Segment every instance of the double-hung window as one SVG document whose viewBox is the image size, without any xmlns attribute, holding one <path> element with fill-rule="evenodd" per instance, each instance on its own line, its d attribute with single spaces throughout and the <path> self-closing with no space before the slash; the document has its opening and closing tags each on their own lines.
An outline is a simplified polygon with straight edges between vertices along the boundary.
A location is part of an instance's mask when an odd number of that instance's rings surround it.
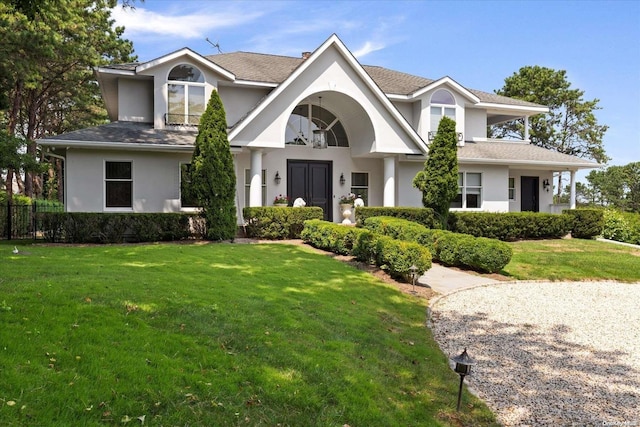
<svg viewBox="0 0 640 427">
<path fill-rule="evenodd" d="M 190 173 L 191 171 L 191 163 L 182 163 L 180 166 L 180 192 L 181 208 L 192 208 L 199 207 L 199 203 L 197 199 L 194 194 L 190 191 L 191 177 Z"/>
<path fill-rule="evenodd" d="M 351 172 L 351 192 L 362 199 L 366 207 L 368 204 L 369 174 L 365 172 Z"/>
<path fill-rule="evenodd" d="M 458 175 L 458 194 L 455 199 L 451 202 L 450 206 L 451 208 L 474 209 L 478 209 L 482 207 L 482 174 L 474 172 L 460 172 Z"/>
<path fill-rule="evenodd" d="M 132 161 L 105 161 L 105 208 L 132 208 L 133 187 L 132 168 Z"/>
<path fill-rule="evenodd" d="M 197 125 L 205 109 L 205 84 L 204 77 L 200 70 L 190 65 L 182 64 L 173 68 L 169 74 L 168 79 L 168 113 L 166 119 L 166 124 L 191 125 Z"/>
<path fill-rule="evenodd" d="M 452 94 L 448 91 L 443 89 L 439 89 L 431 96 L 430 117 L 430 139 L 436 135 L 440 121 L 443 117 L 447 117 L 455 121 L 456 119 L 456 115 L 455 100 Z"/>
<path fill-rule="evenodd" d="M 508 179 L 508 199 L 512 201 L 517 199 L 516 198 L 515 179 L 516 178 L 510 177 Z"/>
</svg>

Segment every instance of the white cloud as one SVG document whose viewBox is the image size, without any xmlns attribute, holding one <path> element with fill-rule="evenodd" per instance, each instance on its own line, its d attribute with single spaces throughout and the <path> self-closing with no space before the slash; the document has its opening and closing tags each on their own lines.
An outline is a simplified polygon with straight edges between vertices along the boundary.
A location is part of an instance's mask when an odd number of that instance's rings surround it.
<svg viewBox="0 0 640 427">
<path fill-rule="evenodd" d="M 251 21 L 262 15 L 258 12 L 237 11 L 217 11 L 211 14 L 208 10 L 181 15 L 171 12 L 164 14 L 137 7 L 133 9 L 125 9 L 121 7 L 115 7 L 112 12 L 112 17 L 116 20 L 116 25 L 125 27 L 125 37 L 136 36 L 151 36 L 167 38 L 178 37 L 184 39 L 195 39 L 205 37 L 208 31 L 213 29 L 233 26 Z"/>
<path fill-rule="evenodd" d="M 366 41 L 364 45 L 360 48 L 352 52 L 355 57 L 359 59 L 365 56 L 370 53 L 384 49 L 386 45 L 380 42 Z"/>
</svg>

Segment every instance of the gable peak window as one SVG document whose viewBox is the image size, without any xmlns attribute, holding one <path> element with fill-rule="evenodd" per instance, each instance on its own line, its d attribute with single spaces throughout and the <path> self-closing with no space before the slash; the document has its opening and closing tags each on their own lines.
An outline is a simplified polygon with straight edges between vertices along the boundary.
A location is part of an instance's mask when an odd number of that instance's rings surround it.
<svg viewBox="0 0 640 427">
<path fill-rule="evenodd" d="M 205 82 L 203 73 L 197 68 L 191 65 L 185 64 L 176 65 L 169 73 L 168 78 L 168 111 L 166 117 L 166 123 L 170 125 L 198 125 L 201 116 L 204 112 L 205 108 Z"/>
<path fill-rule="evenodd" d="M 456 119 L 456 104 L 454 96 L 448 90 L 442 89 L 438 89 L 432 94 L 430 102 L 430 127 L 429 138 L 431 141 L 437 132 L 440 121 L 443 117 L 447 117 L 455 121 Z"/>
<path fill-rule="evenodd" d="M 305 145 L 312 146 L 313 142 L 313 132 L 319 129 L 326 130 L 327 145 L 331 147 L 349 147 L 349 144 L 345 129 L 339 119 L 330 111 L 318 105 L 310 104 L 300 104 L 294 108 L 288 120 L 285 135 L 285 144 L 292 146 L 299 145 L 303 146 Z"/>
</svg>

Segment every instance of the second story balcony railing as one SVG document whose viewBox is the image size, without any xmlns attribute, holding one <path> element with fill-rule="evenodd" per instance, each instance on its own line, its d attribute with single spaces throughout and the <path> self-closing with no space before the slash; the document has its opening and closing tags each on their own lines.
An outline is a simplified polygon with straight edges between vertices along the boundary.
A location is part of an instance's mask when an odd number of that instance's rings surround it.
<svg viewBox="0 0 640 427">
<path fill-rule="evenodd" d="M 428 140 L 430 141 L 434 140 L 437 134 L 437 132 L 435 131 L 432 131 L 428 132 Z M 463 141 L 463 134 L 462 132 L 456 132 L 457 138 L 458 143 Z"/>
<path fill-rule="evenodd" d="M 174 126 L 198 126 L 201 116 L 200 114 L 195 115 L 183 114 L 167 113 L 164 115 L 165 121 L 165 125 Z"/>
</svg>

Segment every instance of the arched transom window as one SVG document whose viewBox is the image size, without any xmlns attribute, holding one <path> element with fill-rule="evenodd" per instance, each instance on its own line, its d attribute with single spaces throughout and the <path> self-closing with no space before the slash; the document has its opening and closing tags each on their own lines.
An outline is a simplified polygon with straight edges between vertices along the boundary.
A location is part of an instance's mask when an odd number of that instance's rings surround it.
<svg viewBox="0 0 640 427">
<path fill-rule="evenodd" d="M 349 147 L 348 139 L 344 128 L 339 119 L 332 113 L 323 107 L 322 110 L 318 105 L 306 104 L 300 104 L 293 109 L 288 121 L 285 136 L 285 143 L 288 145 L 312 145 L 313 131 L 317 129 L 326 129 L 327 146 L 342 147 Z"/>
<path fill-rule="evenodd" d="M 440 89 L 432 94 L 430 105 L 430 130 L 434 136 L 437 131 L 440 120 L 445 116 L 454 120 L 456 120 L 455 98 L 448 90 Z"/>
<path fill-rule="evenodd" d="M 173 68 L 170 72 L 168 78 L 168 112 L 166 118 L 166 124 L 191 125 L 197 125 L 205 109 L 205 81 L 202 72 L 197 68 L 191 65 L 182 64 Z"/>
</svg>

